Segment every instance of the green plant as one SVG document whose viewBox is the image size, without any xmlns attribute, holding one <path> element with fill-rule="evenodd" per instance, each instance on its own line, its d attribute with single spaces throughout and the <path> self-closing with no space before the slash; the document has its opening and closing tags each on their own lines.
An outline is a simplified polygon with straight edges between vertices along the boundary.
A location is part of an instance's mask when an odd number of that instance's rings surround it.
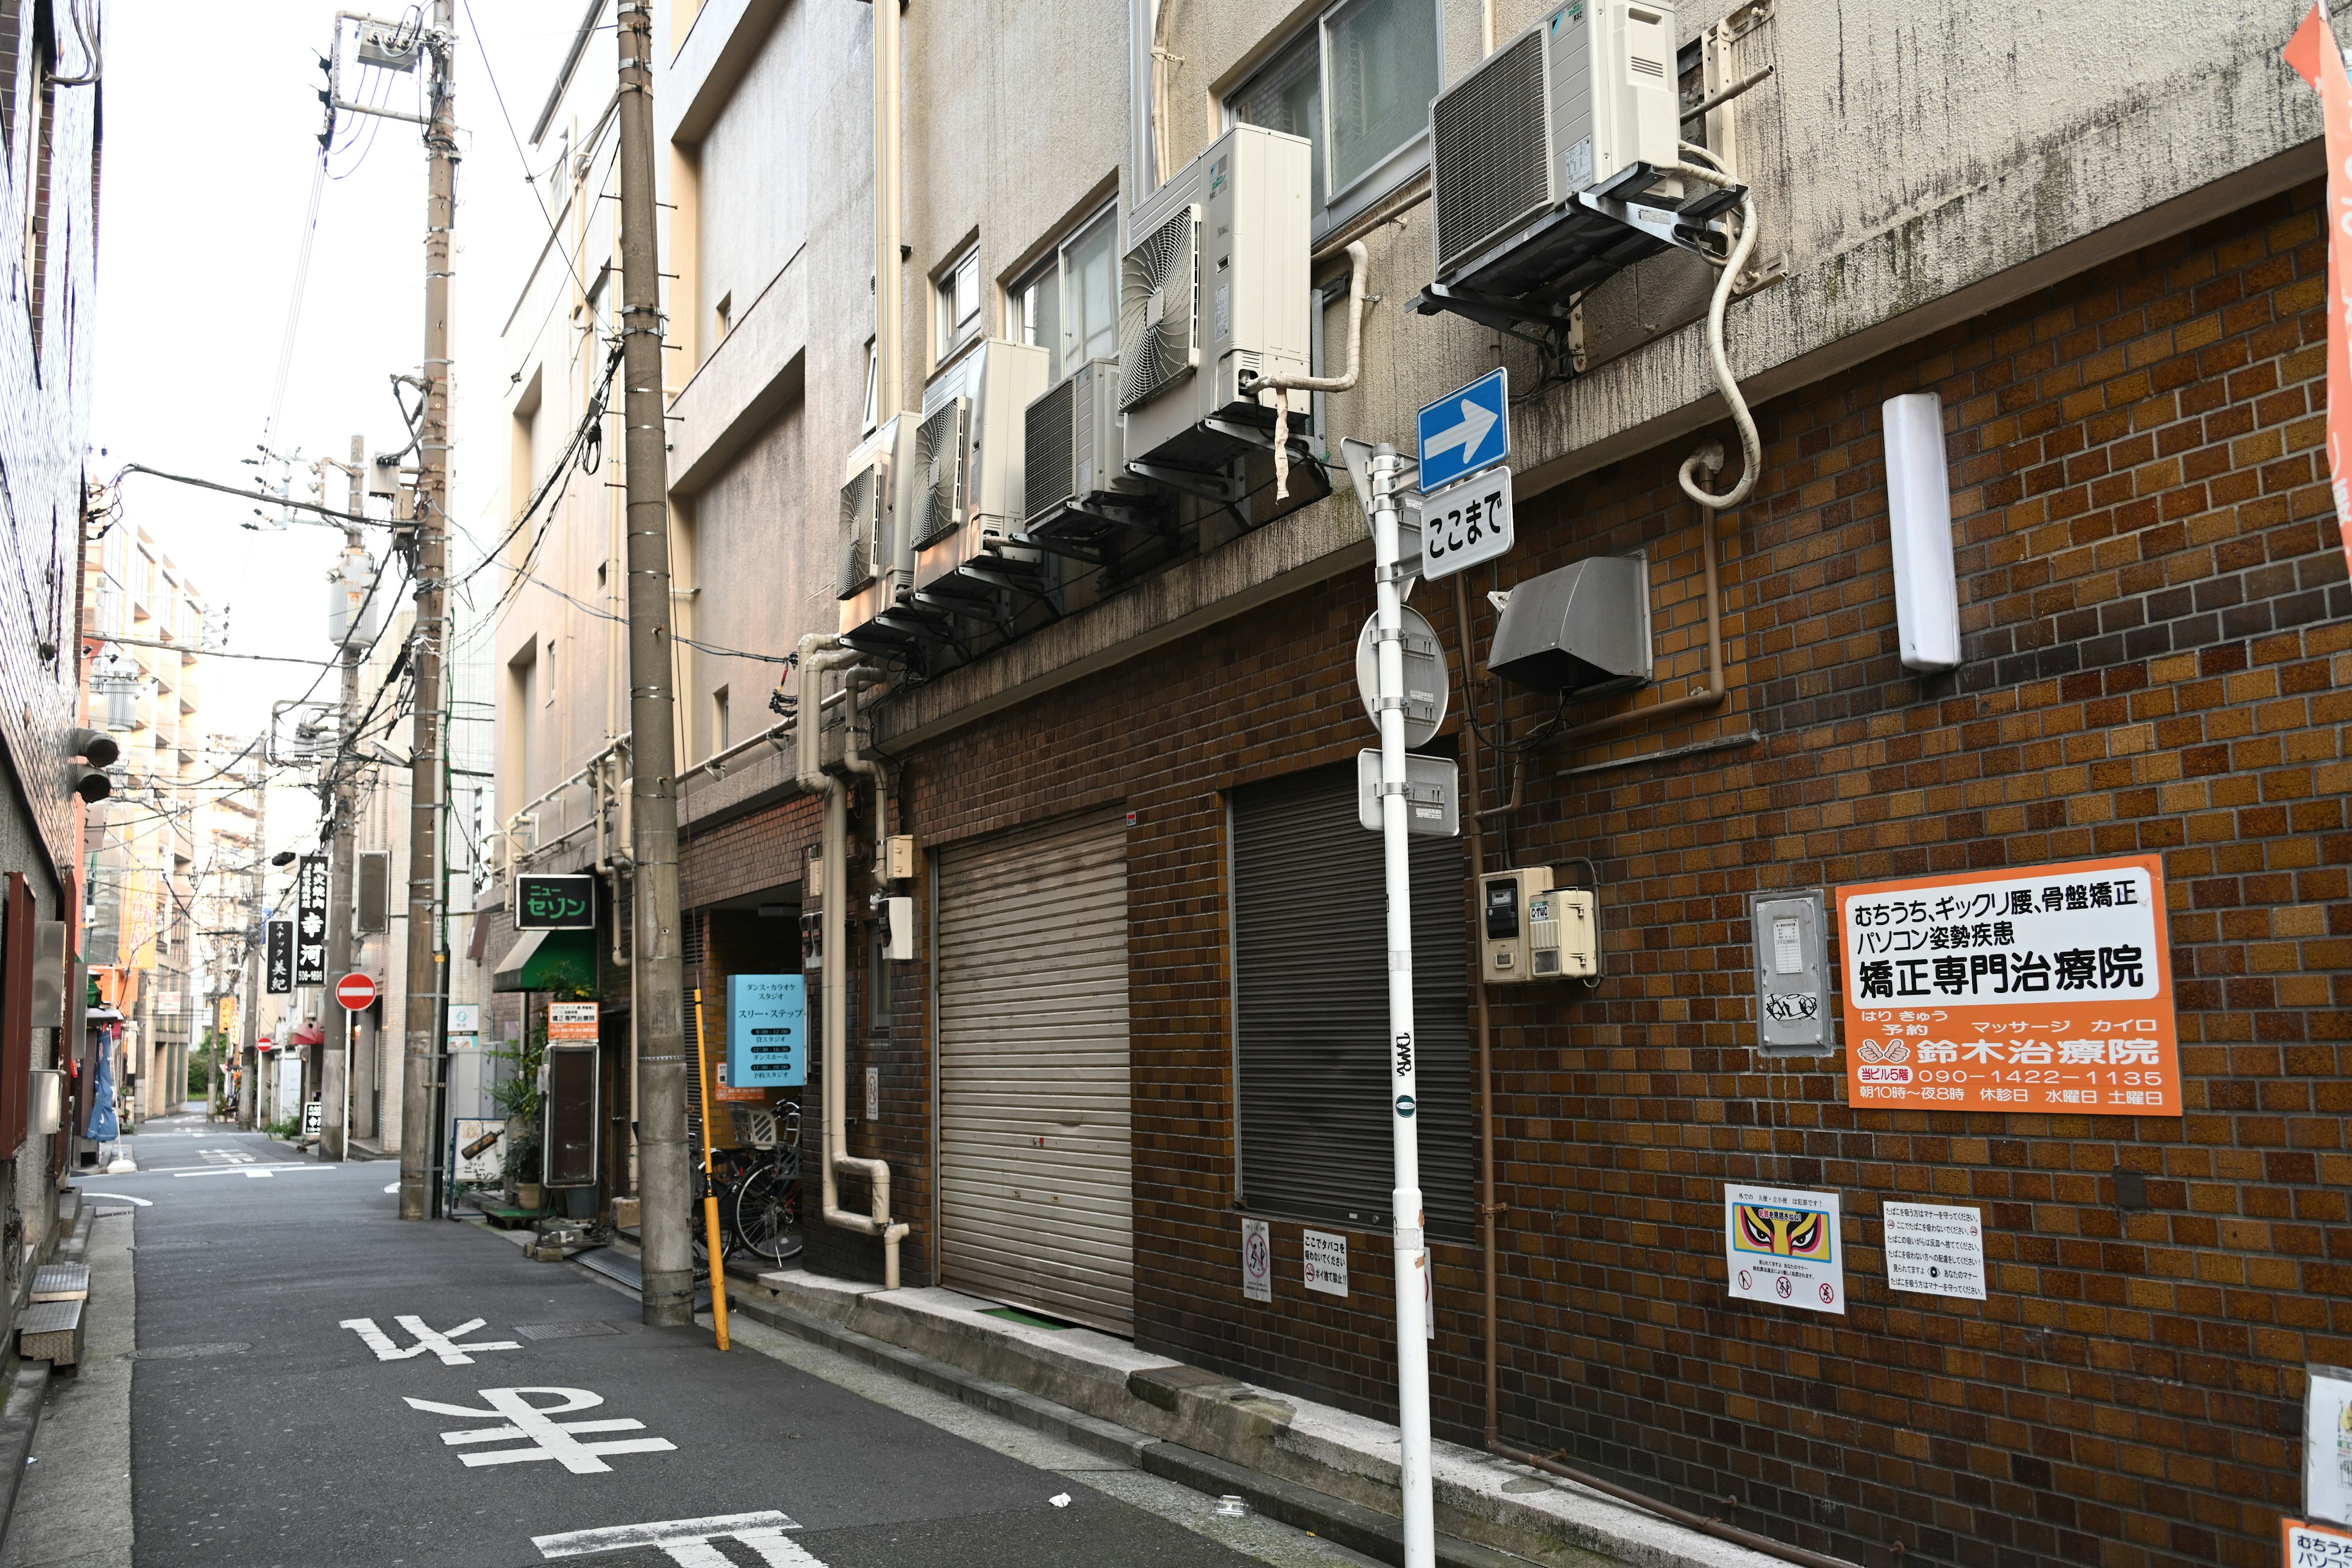
<svg viewBox="0 0 2352 1568">
<path fill-rule="evenodd" d="M 269 1122 L 268 1131 L 272 1138 L 284 1142 L 293 1142 L 300 1134 L 300 1123 L 296 1118 Z"/>
<path fill-rule="evenodd" d="M 547 1027 L 543 1020 L 533 1026 L 530 1037 L 514 1047 L 492 1052 L 493 1058 L 511 1064 L 512 1072 L 497 1082 L 492 1090 L 492 1100 L 506 1121 L 507 1150 L 505 1167 L 509 1173 L 520 1179 L 535 1179 L 542 1138 L 544 1097 L 540 1081 L 547 1047 Z"/>
</svg>

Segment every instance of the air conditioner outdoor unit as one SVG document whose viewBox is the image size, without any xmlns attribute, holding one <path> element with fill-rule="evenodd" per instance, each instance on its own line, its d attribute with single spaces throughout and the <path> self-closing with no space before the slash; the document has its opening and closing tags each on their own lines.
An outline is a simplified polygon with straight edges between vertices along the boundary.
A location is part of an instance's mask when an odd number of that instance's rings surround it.
<svg viewBox="0 0 2352 1568">
<path fill-rule="evenodd" d="M 1147 486 L 1127 475 L 1123 424 L 1118 406 L 1119 366 L 1114 359 L 1096 359 L 1083 363 L 1030 404 L 1024 412 L 1024 537 L 1047 550 L 1094 558 L 1083 542 L 1144 521 L 1148 505 Z"/>
<path fill-rule="evenodd" d="M 1310 371 L 1310 145 L 1305 139 L 1241 124 L 1227 132 L 1138 208 L 1129 230 L 1133 242 L 1122 261 L 1118 408 L 1126 415 L 1128 459 L 1193 468 L 1211 468 L 1250 444 L 1246 431 L 1271 427 L 1272 409 L 1251 391 L 1257 379 Z"/>
<path fill-rule="evenodd" d="M 1518 297 L 1556 283 L 1580 288 L 1661 248 L 1665 242 L 1593 205 L 1593 200 L 1642 205 L 1667 222 L 1698 223 L 1738 199 L 1711 186 L 1689 187 L 1669 171 L 1680 160 L 1675 15 L 1671 5 L 1647 0 L 1565 0 L 1432 101 L 1432 180 L 1436 282 L 1492 296 Z"/>
<path fill-rule="evenodd" d="M 936 379 L 927 391 L 914 442 L 915 482 L 911 542 L 917 553 L 913 581 L 919 598 L 945 605 L 977 599 L 992 603 L 998 587 L 1041 588 L 1049 562 L 1034 548 L 1018 542 L 1024 524 L 1024 414 L 1029 404 L 1045 388 L 1051 355 L 1044 349 L 992 338 L 981 342 Z"/>
<path fill-rule="evenodd" d="M 852 452 L 840 492 L 836 592 L 840 604 L 839 634 L 847 639 L 866 631 L 883 614 L 898 605 L 911 589 L 914 556 L 907 523 L 912 510 L 914 418 L 901 415 L 887 420 Z"/>
</svg>

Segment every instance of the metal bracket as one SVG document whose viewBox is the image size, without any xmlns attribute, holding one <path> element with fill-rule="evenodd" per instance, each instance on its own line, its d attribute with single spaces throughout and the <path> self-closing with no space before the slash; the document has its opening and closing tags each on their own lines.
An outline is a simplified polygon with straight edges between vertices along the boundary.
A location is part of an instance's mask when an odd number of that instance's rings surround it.
<svg viewBox="0 0 2352 1568">
<path fill-rule="evenodd" d="M 1410 782 L 1391 783 L 1384 781 L 1375 786 L 1375 796 L 1404 796 L 1409 798 L 1412 795 L 1412 785 Z"/>
<path fill-rule="evenodd" d="M 1233 505 L 1243 500 L 1247 492 L 1245 479 L 1229 473 L 1213 474 L 1141 460 L 1128 462 L 1127 471 L 1166 487 L 1223 505 Z"/>
<path fill-rule="evenodd" d="M 1442 310 L 1465 317 L 1562 359 L 1571 351 L 1576 326 L 1573 307 L 1553 303 L 1507 299 L 1468 289 L 1432 282 L 1413 303 L 1417 313 L 1434 314 Z M 1538 333 L 1523 330 L 1529 325 L 1538 327 Z"/>
<path fill-rule="evenodd" d="M 1721 261 L 1724 254 L 1712 243 L 1724 237 L 1704 219 L 1694 222 L 1692 215 L 1667 208 L 1598 196 L 1589 191 L 1577 194 L 1578 205 L 1670 246 L 1689 251 L 1711 261 Z"/>
</svg>

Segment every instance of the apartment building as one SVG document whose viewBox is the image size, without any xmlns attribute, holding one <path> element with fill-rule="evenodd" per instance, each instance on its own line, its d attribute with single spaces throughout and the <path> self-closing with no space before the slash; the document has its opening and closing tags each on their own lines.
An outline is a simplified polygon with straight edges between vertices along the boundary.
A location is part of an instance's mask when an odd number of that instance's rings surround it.
<svg viewBox="0 0 2352 1568">
<path fill-rule="evenodd" d="M 128 522 L 116 522 L 91 552 L 85 569 L 86 646 L 99 650 L 91 672 L 91 724 L 115 738 L 114 794 L 89 810 L 85 869 L 91 910 L 89 962 L 100 973 L 101 995 L 122 1015 L 123 1090 L 133 1121 L 173 1110 L 184 1096 L 191 1045 L 202 1043 L 208 1011 L 199 955 L 197 900 L 205 893 L 213 802 L 220 798 L 234 758 L 213 754 L 201 716 L 200 672 L 205 609 L 201 591 L 151 533 Z"/>
<path fill-rule="evenodd" d="M 1358 822 L 1357 753 L 1375 742 L 1354 681 L 1372 552 L 1341 438 L 1414 445 L 1417 410 L 1506 371 L 1515 546 L 1412 596 L 1451 671 L 1448 714 L 1422 752 L 1457 763 L 1465 836 L 1416 838 L 1412 862 L 1423 1190 L 1433 1262 L 1433 1403 L 1442 1436 L 1551 1454 L 1790 1542 L 1863 1561 L 2253 1562 L 2296 1502 L 2303 1366 L 2338 1359 L 2330 1226 L 2342 1225 L 2343 680 L 2352 605 L 2320 455 L 2324 256 L 2317 105 L 2277 58 L 2299 15 L 2281 3 L 2199 19 L 2124 5 L 2049 16 L 1998 7 L 1352 0 L 1289 8 L 1055 0 L 1019 13 L 715 0 L 662 16 L 669 430 L 686 955 L 717 1056 L 730 976 L 812 970 L 846 1012 L 801 1098 L 816 1170 L 846 1154 L 831 1215 L 808 1194 L 810 1268 L 947 1286 L 1378 1416 L 1395 1412 L 1381 856 Z M 599 1125 L 626 1135 L 626 723 L 614 420 L 612 68 L 592 5 L 530 137 L 564 173 L 561 216 L 509 319 L 510 493 L 496 644 L 499 820 L 508 870 L 595 874 L 605 909 L 580 989 L 605 1005 Z M 1848 903 L 2008 876 L 2034 914 L 2061 913 L 2089 867 L 2162 908 L 2135 952 L 2168 1004 L 2074 1047 L 2137 1076 L 2085 1089 L 2054 1066 L 1962 1092 L 1934 967 L 1907 1011 L 1848 957 Z M 1725 210 L 1696 174 L 1630 186 L 1651 216 L 1577 203 L 1591 162 L 1525 167 L 1555 62 L 1605 46 L 1623 125 L 1661 123 L 1746 193 Z M 1598 931 L 1590 978 L 1493 984 L 1487 893 L 1514 869 L 1591 899 Z M 1642 627 L 1624 665 L 1563 676 L 1496 653 L 1510 591 L 1565 595 L 1580 581 Z M 1748 1292 L 1739 1214 L 1829 1215 L 1821 1311 Z M 1949 507 L 1951 649 L 1928 649 L 1895 535 L 1916 492 Z M 1899 1266 L 1908 1205 L 1969 1216 L 1983 1294 L 1926 1290 Z M 1752 458 L 1722 394 L 1705 319 L 1722 268 L 1663 233 L 1731 247 L 1722 362 L 1757 425 Z M 1293 396 L 1280 477 L 1265 366 L 1353 383 Z M 777 676 L 809 635 L 843 638 L 858 663 Z M 827 787 L 806 789 L 786 718 L 817 727 Z M 1812 1010 L 1767 1011 L 1784 951 Z M 1621 125 L 1592 153 L 1612 181 L 1637 163 Z M 1583 658 L 1591 609 L 1538 650 Z M 888 1168 L 890 1214 L 868 1215 L 871 1163 Z M 2009 1063 L 2050 1050 L 2019 1020 Z"/>
</svg>

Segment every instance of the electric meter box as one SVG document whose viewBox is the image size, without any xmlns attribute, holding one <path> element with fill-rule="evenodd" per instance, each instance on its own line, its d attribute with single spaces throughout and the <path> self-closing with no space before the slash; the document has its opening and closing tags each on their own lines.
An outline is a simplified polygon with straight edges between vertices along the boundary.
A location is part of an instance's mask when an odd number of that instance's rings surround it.
<svg viewBox="0 0 2352 1568">
<path fill-rule="evenodd" d="M 1826 909 L 1822 889 L 1815 889 L 1750 896 L 1749 906 L 1757 989 L 1758 1045 L 1764 1056 L 1820 1056 L 1833 1050 L 1830 1019 L 1832 1009 L 1828 982 Z"/>
<path fill-rule="evenodd" d="M 1538 866 L 1481 877 L 1482 973 L 1487 984 L 1514 984 L 1542 980 L 1591 977 L 1598 972 L 1594 893 L 1591 889 L 1553 888 L 1552 869 Z"/>
</svg>

